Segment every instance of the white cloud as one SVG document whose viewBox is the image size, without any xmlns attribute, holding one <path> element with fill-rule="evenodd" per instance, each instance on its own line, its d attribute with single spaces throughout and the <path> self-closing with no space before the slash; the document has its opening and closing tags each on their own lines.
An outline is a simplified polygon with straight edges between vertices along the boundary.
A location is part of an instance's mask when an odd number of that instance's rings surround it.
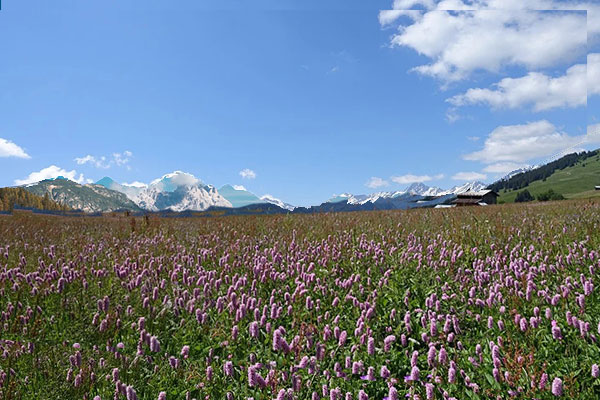
<svg viewBox="0 0 600 400">
<path fill-rule="evenodd" d="M 399 184 L 403 184 L 420 183 L 435 180 L 441 179 L 445 176 L 443 174 L 439 174 L 434 176 L 426 175 L 419 175 L 421 176 L 410 174 L 399 176 L 394 176 L 390 179 L 394 182 Z"/>
<path fill-rule="evenodd" d="M 90 179 L 86 180 L 82 173 L 77 176 L 77 172 L 74 170 L 68 171 L 55 165 L 52 165 L 39 171 L 30 173 L 27 178 L 21 179 L 17 179 L 14 181 L 16 185 L 26 185 L 31 183 L 35 183 L 41 181 L 45 179 L 53 179 L 61 176 L 76 182 L 81 183 L 90 182 Z"/>
<path fill-rule="evenodd" d="M 480 137 L 476 136 L 469 136 L 466 138 L 470 141 L 471 141 L 475 142 L 480 140 Z"/>
<path fill-rule="evenodd" d="M 578 64 L 569 68 L 565 75 L 554 78 L 538 72 L 531 72 L 525 76 L 518 78 L 505 78 L 494 85 L 495 89 L 472 88 L 461 94 L 452 97 L 446 100 L 455 106 L 461 106 L 477 104 L 484 104 L 496 109 L 508 108 L 513 109 L 532 106 L 535 111 L 543 111 L 555 108 L 577 107 L 587 105 L 588 72 L 585 64 Z"/>
<path fill-rule="evenodd" d="M 253 170 L 247 168 L 242 170 L 239 173 L 240 176 L 245 179 L 255 179 L 257 175 L 256 174 Z"/>
<path fill-rule="evenodd" d="M 133 155 L 133 153 L 127 150 L 122 153 L 113 153 L 113 159 L 112 161 L 118 166 L 123 166 L 128 164 L 130 160 L 130 157 L 134 156 Z"/>
<path fill-rule="evenodd" d="M 486 166 L 483 170 L 485 172 L 499 174 L 505 174 L 516 170 L 522 168 L 526 167 L 526 164 L 515 163 L 509 162 L 500 162 L 502 163 L 497 163 Z"/>
<path fill-rule="evenodd" d="M 588 96 L 600 95 L 600 53 L 589 53 L 587 61 L 587 71 L 588 87 L 587 85 L 588 92 Z"/>
<path fill-rule="evenodd" d="M 466 155 L 462 158 L 467 160 L 478 161 L 488 164 L 492 164 L 500 162 L 510 162 L 519 163 L 538 158 L 551 156 L 563 152 L 571 150 L 582 144 L 587 140 L 586 135 L 578 136 L 572 136 L 560 131 L 552 124 L 545 120 L 519 125 L 501 126 L 493 130 L 485 140 L 483 149 Z"/>
<path fill-rule="evenodd" d="M 379 177 L 371 177 L 367 182 L 365 185 L 366 186 L 373 189 L 381 187 L 388 186 L 389 184 L 387 181 Z"/>
<path fill-rule="evenodd" d="M 107 169 L 114 165 L 119 166 L 124 166 L 128 169 L 130 169 L 129 163 L 133 153 L 127 150 L 121 153 L 116 152 L 111 155 L 113 156 L 109 159 L 105 156 L 99 156 L 87 155 L 83 157 L 78 157 L 73 160 L 79 165 L 83 165 L 88 164 L 92 165 L 97 168 L 102 169 Z"/>
<path fill-rule="evenodd" d="M 248 190 L 242 185 L 233 185 L 232 187 L 236 190 L 244 191 Z"/>
<path fill-rule="evenodd" d="M 453 123 L 461 119 L 461 116 L 458 114 L 457 109 L 456 107 L 451 107 L 447 110 L 446 115 L 446 119 L 449 123 Z"/>
<path fill-rule="evenodd" d="M 6 139 L 0 138 L 0 157 L 13 157 L 20 158 L 29 159 L 31 158 L 21 147 L 14 143 Z"/>
<path fill-rule="evenodd" d="M 123 182 L 122 185 L 124 186 L 128 186 L 138 188 L 144 188 L 148 186 L 148 185 L 142 182 L 136 181 L 129 183 Z"/>
<path fill-rule="evenodd" d="M 531 69 L 550 67 L 572 61 L 587 50 L 586 14 L 579 12 L 539 12 L 520 9 L 519 10 L 469 11 L 460 12 L 432 11 L 425 13 L 410 25 L 401 27 L 391 40 L 392 45 L 408 47 L 431 59 L 431 63 L 415 67 L 415 71 L 447 82 L 465 79 L 476 71 L 483 70 L 496 73 L 509 66 L 519 66 Z"/>
<path fill-rule="evenodd" d="M 487 179 L 487 175 L 481 173 L 475 172 L 460 172 L 452 176 L 452 179 L 462 181 L 479 181 Z"/>
<path fill-rule="evenodd" d="M 110 163 L 106 162 L 106 157 L 102 156 L 103 157 L 97 157 L 90 155 L 85 155 L 87 156 L 75 158 L 74 161 L 79 165 L 91 164 L 97 168 L 103 169 L 107 169 L 110 168 Z"/>
<path fill-rule="evenodd" d="M 392 8 L 396 10 L 400 10 L 421 9 L 429 11 L 434 10 L 568 10 L 576 10 L 587 11 L 587 28 L 591 37 L 594 37 L 600 33 L 600 4 L 595 0 L 582 1 L 578 0 L 465 0 L 394 0 Z M 394 15 L 398 18 L 403 14 L 395 14 L 389 13 L 382 19 L 380 14 L 380 22 L 382 25 L 394 22 Z"/>
</svg>

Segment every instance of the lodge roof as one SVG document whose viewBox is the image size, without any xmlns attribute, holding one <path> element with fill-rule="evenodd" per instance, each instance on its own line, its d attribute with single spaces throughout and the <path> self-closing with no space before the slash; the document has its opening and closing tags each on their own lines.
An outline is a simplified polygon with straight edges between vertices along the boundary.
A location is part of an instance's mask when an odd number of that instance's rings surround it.
<svg viewBox="0 0 600 400">
<path fill-rule="evenodd" d="M 483 201 L 479 198 L 458 198 L 453 201 L 454 204 L 477 204 Z"/>
</svg>

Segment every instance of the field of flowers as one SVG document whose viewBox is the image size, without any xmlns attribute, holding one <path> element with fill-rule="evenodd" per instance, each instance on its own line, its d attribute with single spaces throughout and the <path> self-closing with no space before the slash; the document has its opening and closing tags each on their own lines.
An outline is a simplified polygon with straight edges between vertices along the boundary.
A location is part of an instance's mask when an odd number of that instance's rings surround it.
<svg viewBox="0 0 600 400">
<path fill-rule="evenodd" d="M 570 201 L 558 204 L 315 215 L 234 217 L 197 219 L 68 218 L 33 215 L 0 216 L 0 399 L 328 399 L 501 399 L 600 398 L 600 295 L 600 202 Z"/>
</svg>

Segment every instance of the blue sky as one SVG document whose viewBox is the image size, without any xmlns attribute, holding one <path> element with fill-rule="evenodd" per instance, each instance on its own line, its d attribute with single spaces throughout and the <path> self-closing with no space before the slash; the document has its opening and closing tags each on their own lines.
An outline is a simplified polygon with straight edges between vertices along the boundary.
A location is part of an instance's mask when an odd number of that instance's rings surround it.
<svg viewBox="0 0 600 400">
<path fill-rule="evenodd" d="M 491 93 L 503 78 L 517 79 L 533 72 L 556 78 L 565 75 L 571 66 L 587 63 L 586 51 L 576 46 L 583 32 L 571 32 L 556 60 L 531 61 L 525 53 L 521 63 L 501 61 L 498 68 L 480 67 L 477 53 L 472 64 L 453 64 L 454 55 L 435 53 L 419 32 L 408 38 L 404 27 L 425 28 L 426 21 L 399 16 L 385 20 L 379 10 L 392 7 L 392 1 L 350 2 L 254 2 L 251 8 L 245 2 L 147 1 L 141 10 L 137 1 L 46 1 L 4 0 L 0 14 L 0 158 L 0 187 L 26 181 L 31 173 L 66 171 L 76 179 L 95 181 L 107 175 L 119 182 L 147 182 L 175 170 L 184 170 L 213 185 L 242 184 L 257 195 L 269 193 L 295 205 L 319 204 L 335 193 L 402 189 L 415 180 L 446 188 L 477 177 L 489 183 L 503 174 L 503 167 L 539 163 L 574 143 L 580 148 L 597 148 L 597 141 L 584 141 L 587 127 L 599 122 L 585 105 L 572 105 L 579 93 L 532 96 L 530 103 L 509 93 Z M 530 153 L 523 146 L 509 154 L 497 154 L 508 133 L 519 136 L 520 132 L 543 141 L 558 134 L 559 142 Z M 452 66 L 462 76 L 433 74 L 414 70 L 418 66 L 435 64 Z M 557 104 L 542 110 L 533 110 L 542 100 L 556 97 Z M 550 16 L 566 15 L 576 21 L 586 12 L 549 12 Z M 589 104 L 598 105 L 597 96 L 590 96 Z M 475 96 L 469 89 L 488 89 Z M 255 172 L 241 177 L 243 169 Z"/>
</svg>

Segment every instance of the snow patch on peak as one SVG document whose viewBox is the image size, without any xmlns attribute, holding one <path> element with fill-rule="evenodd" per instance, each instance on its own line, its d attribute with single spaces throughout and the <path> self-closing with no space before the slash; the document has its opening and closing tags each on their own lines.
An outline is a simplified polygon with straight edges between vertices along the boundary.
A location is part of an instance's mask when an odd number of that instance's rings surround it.
<svg viewBox="0 0 600 400">
<path fill-rule="evenodd" d="M 266 194 L 262 196 L 261 195 L 260 199 L 265 202 L 273 204 L 290 211 L 293 211 L 296 207 L 288 203 L 286 203 L 279 199 L 269 194 Z"/>
</svg>

